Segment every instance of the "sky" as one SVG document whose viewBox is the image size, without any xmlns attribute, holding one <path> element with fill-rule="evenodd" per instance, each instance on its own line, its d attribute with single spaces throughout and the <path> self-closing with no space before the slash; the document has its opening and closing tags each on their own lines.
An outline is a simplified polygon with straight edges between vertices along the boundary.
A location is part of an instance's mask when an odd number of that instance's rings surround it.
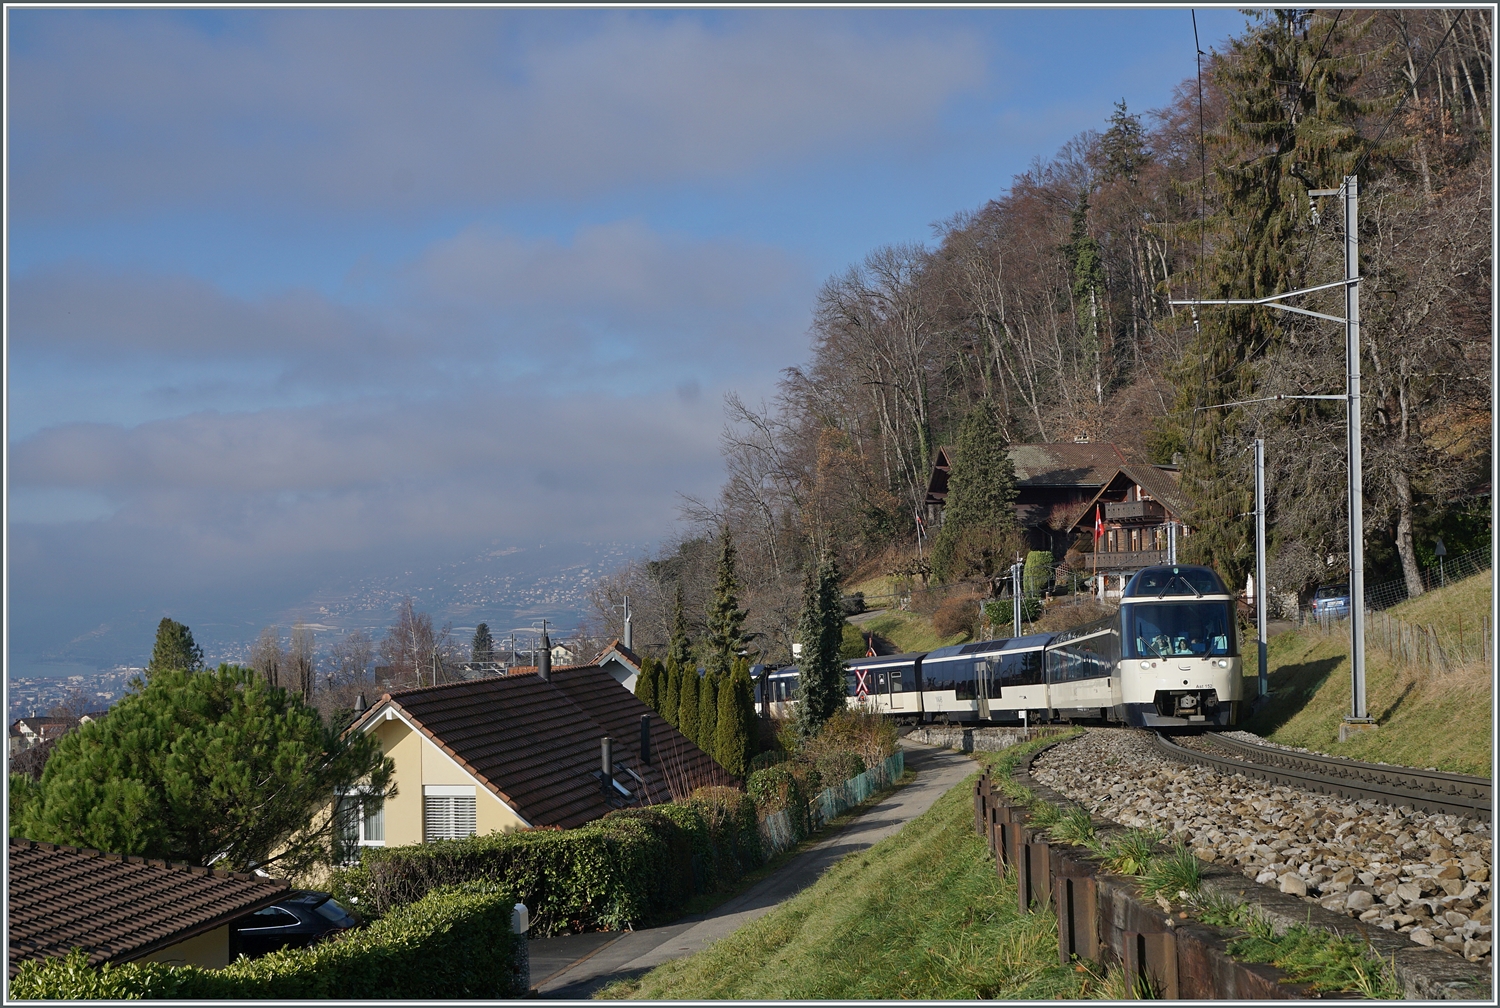
<svg viewBox="0 0 1500 1008">
<path fill-rule="evenodd" d="M 487 549 L 599 541 L 648 549 L 677 529 L 681 494 L 712 498 L 723 476 L 717 449 L 726 392 L 756 403 L 773 395 L 781 370 L 808 359 L 810 321 L 819 285 L 881 244 L 931 241 L 933 224 L 1002 194 L 1012 177 L 1083 130 L 1102 128 L 1119 99 L 1138 112 L 1162 106 L 1195 66 L 1189 8 L 923 9 L 37 9 L 6 7 L 6 233 L 7 639 L 10 662 L 63 655 L 73 639 L 129 626 L 139 652 L 158 618 L 292 619 L 318 590 Z M 1243 29 L 1246 18 L 1228 6 L 1196 11 L 1203 50 Z"/>
</svg>

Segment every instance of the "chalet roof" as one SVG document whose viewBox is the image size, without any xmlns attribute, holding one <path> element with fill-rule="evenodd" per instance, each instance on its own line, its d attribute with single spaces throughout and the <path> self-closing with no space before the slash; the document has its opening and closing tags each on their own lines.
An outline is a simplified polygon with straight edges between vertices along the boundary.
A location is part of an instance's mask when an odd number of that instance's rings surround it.
<svg viewBox="0 0 1500 1008">
<path fill-rule="evenodd" d="M 391 706 L 532 826 L 551 825 L 569 828 L 600 818 L 618 805 L 604 796 L 598 777 L 601 737 L 612 738 L 614 762 L 630 769 L 642 779 L 621 778 L 633 792 L 633 803 L 661 803 L 706 784 L 732 784 L 732 778 L 710 757 L 596 664 L 552 669 L 550 680 L 512 670 L 511 674 L 386 693 L 355 725 L 368 728 Z M 651 713 L 652 763 L 644 764 L 640 752 L 640 717 Z"/>
<path fill-rule="evenodd" d="M 144 858 L 11 838 L 8 851 L 8 969 L 12 977 L 22 960 L 61 957 L 77 946 L 87 952 L 90 964 L 131 961 L 210 930 L 287 897 L 287 881 Z"/>
<path fill-rule="evenodd" d="M 1103 487 L 1127 461 L 1116 445 L 1104 443 L 1038 443 L 1011 445 L 1010 452 L 1018 487 L 1051 486 L 1074 486 Z"/>
</svg>

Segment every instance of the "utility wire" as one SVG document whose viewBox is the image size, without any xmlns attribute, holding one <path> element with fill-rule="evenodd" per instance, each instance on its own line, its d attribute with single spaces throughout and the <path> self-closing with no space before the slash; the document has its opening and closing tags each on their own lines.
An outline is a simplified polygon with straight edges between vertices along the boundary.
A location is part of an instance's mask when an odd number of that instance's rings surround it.
<svg viewBox="0 0 1500 1008">
<path fill-rule="evenodd" d="M 1357 176 L 1367 160 L 1370 151 L 1378 145 L 1396 116 L 1415 89 L 1418 81 L 1424 77 L 1452 34 L 1459 20 L 1455 17 L 1449 25 L 1448 30 L 1435 48 L 1420 72 L 1415 77 L 1386 118 L 1385 122 L 1373 141 L 1365 148 L 1350 174 Z"/>
</svg>

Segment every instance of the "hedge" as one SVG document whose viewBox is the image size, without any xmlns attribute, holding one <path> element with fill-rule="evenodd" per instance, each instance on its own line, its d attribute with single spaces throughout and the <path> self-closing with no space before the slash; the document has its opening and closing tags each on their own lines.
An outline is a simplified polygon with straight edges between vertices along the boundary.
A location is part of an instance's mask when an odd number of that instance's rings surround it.
<svg viewBox="0 0 1500 1008">
<path fill-rule="evenodd" d="M 646 926 L 675 918 L 694 893 L 722 890 L 762 862 L 753 802 L 729 788 L 706 788 L 684 803 L 618 810 L 599 820 L 573 829 L 535 829 L 387 848 L 363 848 L 361 865 L 335 872 L 331 887 L 335 896 L 364 915 L 377 916 L 422 898 L 428 891 L 441 886 L 482 881 L 509 892 L 530 909 L 533 935 Z"/>
<path fill-rule="evenodd" d="M 64 959 L 27 960 L 10 983 L 11 1000 L 148 999 L 210 1000 L 215 999 L 459 999 L 520 997 L 526 993 L 526 977 L 521 974 L 523 939 L 509 929 L 515 898 L 501 887 L 470 887 L 433 890 L 420 901 L 396 909 L 372 925 L 308 948 L 282 950 L 253 960 L 242 957 L 221 970 L 153 963 L 88 966 L 86 953 L 76 949 Z"/>
</svg>

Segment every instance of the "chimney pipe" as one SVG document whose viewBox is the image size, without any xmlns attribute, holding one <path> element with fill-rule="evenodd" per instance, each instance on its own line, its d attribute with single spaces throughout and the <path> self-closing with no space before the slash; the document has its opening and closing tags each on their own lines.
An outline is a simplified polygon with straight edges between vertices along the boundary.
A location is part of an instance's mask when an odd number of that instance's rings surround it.
<svg viewBox="0 0 1500 1008">
<path fill-rule="evenodd" d="M 601 739 L 601 755 L 602 789 L 608 798 L 612 789 L 613 778 L 612 739 L 607 736 Z"/>
<path fill-rule="evenodd" d="M 545 681 L 550 681 L 551 666 L 550 641 L 544 626 L 542 631 L 538 648 L 538 676 Z"/>
<path fill-rule="evenodd" d="M 648 765 L 652 764 L 651 736 L 652 718 L 650 714 L 643 714 L 640 719 L 640 751 L 643 764 Z"/>
<path fill-rule="evenodd" d="M 360 691 L 357 695 L 354 707 L 355 714 L 363 713 L 368 707 L 368 703 L 364 693 Z"/>
</svg>

